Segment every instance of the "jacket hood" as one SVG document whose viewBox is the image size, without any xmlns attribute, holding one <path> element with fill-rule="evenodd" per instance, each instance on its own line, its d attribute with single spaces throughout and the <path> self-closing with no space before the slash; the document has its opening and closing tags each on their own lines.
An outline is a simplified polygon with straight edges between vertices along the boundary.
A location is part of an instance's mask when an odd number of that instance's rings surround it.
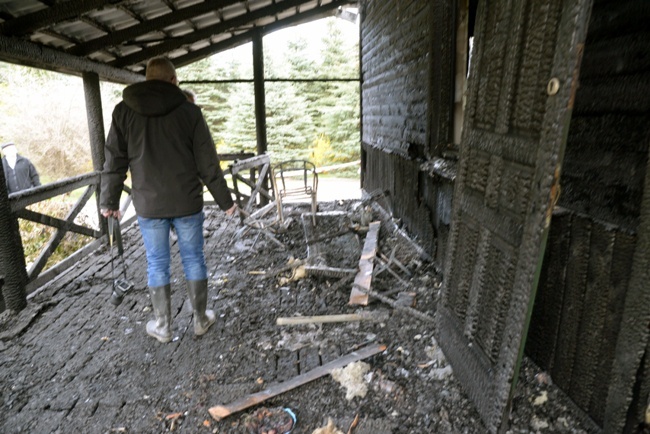
<svg viewBox="0 0 650 434">
<path fill-rule="evenodd" d="M 125 88 L 123 92 L 123 99 L 126 105 L 136 112 L 142 115 L 152 117 L 166 115 L 188 100 L 178 87 L 171 83 L 158 80 L 148 80 L 142 82 L 136 83 Z"/>
</svg>

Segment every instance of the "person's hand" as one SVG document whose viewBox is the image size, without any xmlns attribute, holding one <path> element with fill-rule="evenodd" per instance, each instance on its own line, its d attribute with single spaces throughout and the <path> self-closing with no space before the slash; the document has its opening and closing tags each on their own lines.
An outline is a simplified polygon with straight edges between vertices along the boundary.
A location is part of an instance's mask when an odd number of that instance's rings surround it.
<svg viewBox="0 0 650 434">
<path fill-rule="evenodd" d="M 235 203 L 232 207 L 225 211 L 225 212 L 228 216 L 232 216 L 236 211 L 238 208 L 236 204 Z"/>
<path fill-rule="evenodd" d="M 113 217 L 119 220 L 121 218 L 121 214 L 120 210 L 113 210 L 105 209 L 101 209 L 101 214 L 106 218 Z"/>
</svg>

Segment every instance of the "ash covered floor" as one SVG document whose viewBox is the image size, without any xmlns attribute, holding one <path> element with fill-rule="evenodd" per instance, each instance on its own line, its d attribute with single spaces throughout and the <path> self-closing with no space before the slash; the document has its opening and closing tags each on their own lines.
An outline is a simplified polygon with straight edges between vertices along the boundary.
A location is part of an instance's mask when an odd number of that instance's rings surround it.
<svg viewBox="0 0 650 434">
<path fill-rule="evenodd" d="M 0 432 L 7 433 L 247 433 L 251 419 L 261 407 L 291 409 L 297 419 L 293 433 L 310 433 L 329 424 L 344 433 L 486 433 L 479 416 L 456 379 L 435 339 L 435 325 L 426 319 L 433 318 L 440 279 L 432 265 L 423 259 L 416 244 L 397 233 L 389 220 L 359 200 L 320 202 L 317 226 L 300 214 L 307 209 L 294 204 L 292 221 L 284 232 L 268 233 L 232 220 L 213 207 L 206 207 L 205 237 L 209 279 L 209 307 L 217 312 L 217 322 L 204 337 L 193 336 L 192 317 L 177 249 L 173 246 L 172 295 L 173 341 L 164 345 L 146 335 L 145 325 L 152 315 L 146 284 L 146 263 L 144 250 L 136 223 L 122 230 L 129 278 L 136 287 L 117 308 L 109 302 L 112 278 L 109 250 L 101 248 L 42 289 L 18 315 L 3 314 L 0 332 Z M 510 433 L 582 433 L 595 431 L 551 380 L 526 358 L 513 400 Z M 355 363 L 353 370 L 320 377 L 218 421 L 209 416 L 209 408 L 234 401 L 295 378 L 365 347 L 386 344 L 386 350 Z M 396 258 L 387 269 L 377 259 L 374 270 L 385 269 L 372 278 L 372 288 L 381 298 L 371 297 L 367 306 L 348 305 L 354 277 L 348 272 L 357 268 L 367 233 L 366 223 L 373 220 L 382 221 L 377 250 L 385 259 Z M 276 325 L 278 317 L 366 314 L 371 319 L 349 322 Z"/>
</svg>

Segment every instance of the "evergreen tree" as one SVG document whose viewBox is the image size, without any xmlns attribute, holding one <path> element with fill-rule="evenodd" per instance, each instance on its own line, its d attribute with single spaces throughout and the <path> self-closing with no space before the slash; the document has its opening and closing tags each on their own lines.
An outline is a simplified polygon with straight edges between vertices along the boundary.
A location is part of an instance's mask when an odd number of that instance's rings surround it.
<svg viewBox="0 0 650 434">
<path fill-rule="evenodd" d="M 182 80 L 217 80 L 237 77 L 239 73 L 239 67 L 238 63 L 220 64 L 216 55 L 178 69 L 177 73 L 181 82 L 180 88 L 191 90 L 196 93 L 196 103 L 202 108 L 204 116 L 209 127 L 215 143 L 223 141 L 223 131 L 226 127 L 226 123 L 229 116 L 230 108 L 229 101 L 233 92 L 233 84 L 228 83 L 183 85 Z"/>
<path fill-rule="evenodd" d="M 254 99 L 254 87 L 252 83 L 238 83 L 232 85 L 232 92 L 229 99 L 229 105 L 226 120 L 221 131 L 217 134 L 218 140 L 216 141 L 220 152 L 256 152 L 255 100 Z"/>
<path fill-rule="evenodd" d="M 308 103 L 296 93 L 294 87 L 289 83 L 267 83 L 266 92 L 267 139 L 269 152 L 276 161 L 282 161 L 292 159 L 304 159 L 309 157 L 311 144 L 316 137 L 313 123 L 308 111 Z"/>
</svg>

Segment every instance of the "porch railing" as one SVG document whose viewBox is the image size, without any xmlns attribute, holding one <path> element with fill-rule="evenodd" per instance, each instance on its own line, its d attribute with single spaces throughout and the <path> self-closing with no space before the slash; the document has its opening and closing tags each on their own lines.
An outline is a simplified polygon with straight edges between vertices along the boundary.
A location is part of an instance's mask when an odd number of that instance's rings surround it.
<svg viewBox="0 0 650 434">
<path fill-rule="evenodd" d="M 103 219 L 97 210 L 99 229 L 93 228 L 73 222 L 90 199 L 98 193 L 100 181 L 100 172 L 92 172 L 51 183 L 31 189 L 18 192 L 8 195 L 12 214 L 19 218 L 52 227 L 56 229 L 42 249 L 36 259 L 27 271 L 27 278 L 26 293 L 30 294 L 43 284 L 73 265 L 81 257 L 100 246 L 106 233 Z M 28 209 L 27 207 L 85 187 L 84 192 L 68 211 L 64 218 L 58 218 Z M 90 243 L 44 272 L 43 271 L 48 261 L 68 232 L 79 234 L 95 239 Z M 123 215 L 131 202 L 130 187 L 124 186 L 128 196 L 121 206 Z"/>
</svg>

